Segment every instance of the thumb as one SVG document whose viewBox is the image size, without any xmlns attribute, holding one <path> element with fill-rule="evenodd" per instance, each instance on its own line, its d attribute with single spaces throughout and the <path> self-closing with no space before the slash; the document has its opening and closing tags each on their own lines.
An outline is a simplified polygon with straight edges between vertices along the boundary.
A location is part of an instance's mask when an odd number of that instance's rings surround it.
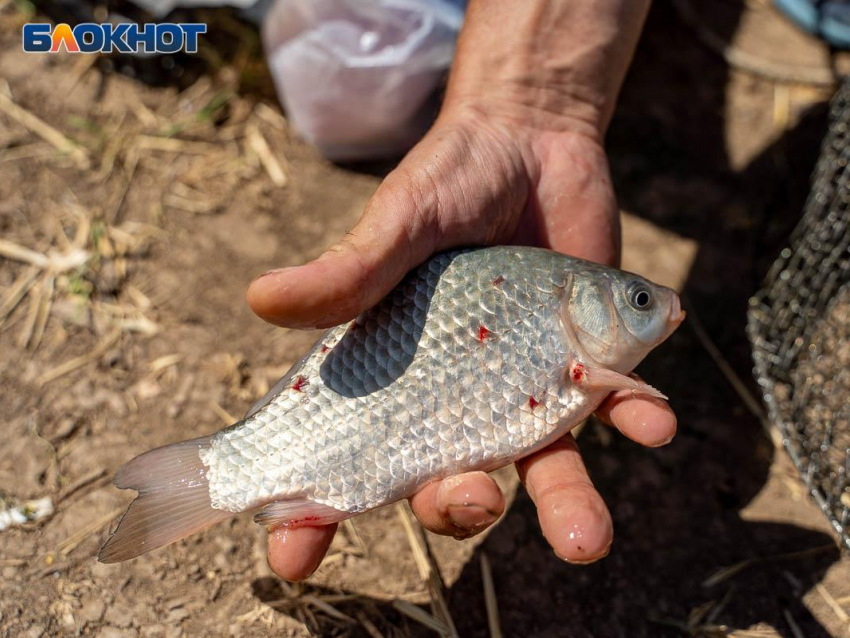
<svg viewBox="0 0 850 638">
<path fill-rule="evenodd" d="M 352 231 L 317 259 L 302 266 L 273 270 L 256 279 L 249 288 L 246 298 L 253 311 L 268 322 L 289 328 L 327 328 L 350 320 L 379 301 L 414 267 L 423 261 L 440 246 L 437 198 L 424 196 L 428 190 L 401 186 L 391 174 L 384 182 L 367 205 L 364 215 Z"/>
</svg>

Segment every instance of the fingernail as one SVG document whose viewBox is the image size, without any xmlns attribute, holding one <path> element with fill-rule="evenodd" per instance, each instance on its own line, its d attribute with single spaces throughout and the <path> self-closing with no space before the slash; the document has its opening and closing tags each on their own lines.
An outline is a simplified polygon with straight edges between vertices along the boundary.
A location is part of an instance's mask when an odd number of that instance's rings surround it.
<svg viewBox="0 0 850 638">
<path fill-rule="evenodd" d="M 591 564 L 608 556 L 611 550 L 612 542 L 609 542 L 607 546 L 604 548 L 603 552 L 595 556 L 590 557 L 584 560 L 573 559 L 562 557 L 561 558 L 566 562 L 573 565 L 586 565 Z"/>
<path fill-rule="evenodd" d="M 673 439 L 675 435 L 658 442 L 653 443 L 648 447 L 657 448 L 662 447 L 670 443 Z"/>
<path fill-rule="evenodd" d="M 286 268 L 282 268 L 270 270 L 256 278 L 255 281 L 261 279 L 265 278 L 272 275 L 277 275 L 282 274 L 293 269 L 291 266 Z"/>
<path fill-rule="evenodd" d="M 437 494 L 437 506 L 457 529 L 468 534 L 461 534 L 456 537 L 465 537 L 473 534 L 493 524 L 499 517 L 502 503 L 493 501 L 494 497 L 493 491 L 486 483 L 468 479 L 462 480 L 452 477 L 444 480 Z M 495 497 L 499 497 L 498 492 Z"/>
<path fill-rule="evenodd" d="M 461 505 L 451 503 L 448 507 L 448 515 L 453 525 L 465 531 L 474 532 L 481 530 L 493 524 L 498 518 L 497 514 L 481 506 L 465 503 Z"/>
</svg>

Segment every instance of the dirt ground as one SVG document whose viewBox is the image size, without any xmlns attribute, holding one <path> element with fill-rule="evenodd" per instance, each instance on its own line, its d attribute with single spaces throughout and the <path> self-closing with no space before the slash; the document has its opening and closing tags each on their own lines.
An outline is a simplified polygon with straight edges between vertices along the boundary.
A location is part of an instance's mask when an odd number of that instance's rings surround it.
<svg viewBox="0 0 850 638">
<path fill-rule="evenodd" d="M 27 4 L 0 0 L 0 238 L 38 253 L 0 249 L 0 300 L 23 295 L 9 315 L 0 306 L 0 496 L 8 504 L 50 496 L 57 511 L 43 520 L 0 531 L 0 636 L 427 636 L 434 632 L 403 613 L 405 600 L 431 613 L 430 598 L 396 507 L 383 508 L 343 526 L 325 563 L 306 585 L 291 586 L 273 577 L 265 563 L 263 533 L 246 516 L 123 565 L 99 565 L 94 556 L 132 496 L 111 486 L 109 479 L 120 464 L 151 447 L 215 431 L 241 415 L 311 345 L 317 335 L 272 328 L 253 316 L 244 302 L 245 286 L 260 272 L 313 258 L 351 226 L 380 179 L 369 172 L 331 165 L 295 137 L 269 93 L 267 78 L 247 47 L 223 64 L 207 51 L 211 72 L 161 73 L 153 85 L 115 71 L 115 63 L 93 57 L 23 55 L 19 42 Z M 428 535 L 427 541 L 445 584 L 446 604 L 460 636 L 488 636 L 481 558 L 489 559 L 504 636 L 764 636 L 850 636 L 850 563 L 789 462 L 733 390 L 687 325 L 642 365 L 640 372 L 670 397 L 680 421 L 678 437 L 665 449 L 645 450 L 593 423 L 580 436 L 590 470 L 613 515 L 617 537 L 609 558 L 589 567 L 570 566 L 557 560 L 540 535 L 533 507 L 509 468 L 497 476 L 513 500 L 503 519 L 482 538 L 463 542 Z M 669 2 L 656 2 L 608 137 L 612 168 L 625 218 L 626 266 L 682 288 L 694 316 L 753 393 L 750 355 L 744 332 L 746 304 L 800 214 L 825 123 L 830 87 L 783 83 L 729 67 Z M 828 56 L 819 44 L 795 31 L 761 1 L 717 0 L 700 23 L 715 37 L 761 59 L 823 71 Z M 147 79 L 149 67 L 130 71 Z"/>
</svg>

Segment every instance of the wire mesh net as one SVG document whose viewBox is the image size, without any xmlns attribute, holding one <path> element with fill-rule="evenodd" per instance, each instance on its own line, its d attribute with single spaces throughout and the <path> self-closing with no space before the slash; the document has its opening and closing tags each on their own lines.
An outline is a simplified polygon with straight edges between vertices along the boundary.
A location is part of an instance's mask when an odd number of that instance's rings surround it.
<svg viewBox="0 0 850 638">
<path fill-rule="evenodd" d="M 748 317 L 748 334 L 753 347 L 755 373 L 772 421 L 780 430 L 785 445 L 812 494 L 841 536 L 846 546 L 850 549 L 850 284 L 850 147 L 850 81 L 846 81 L 831 101 L 829 126 L 812 179 L 812 186 L 801 221 L 791 235 L 789 247 L 784 249 L 768 273 L 763 288 L 750 302 Z"/>
</svg>

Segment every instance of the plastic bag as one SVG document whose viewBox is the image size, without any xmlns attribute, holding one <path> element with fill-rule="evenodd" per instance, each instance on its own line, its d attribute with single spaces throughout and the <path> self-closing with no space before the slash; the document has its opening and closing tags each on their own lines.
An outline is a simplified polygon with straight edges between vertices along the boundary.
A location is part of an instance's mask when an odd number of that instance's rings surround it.
<svg viewBox="0 0 850 638">
<path fill-rule="evenodd" d="M 463 20 L 462 0 L 277 0 L 264 21 L 263 38 L 269 65 L 279 95 L 295 128 L 329 158 L 337 161 L 385 157 L 403 152 L 415 143 L 429 125 L 428 98 L 434 94 L 453 58 L 455 42 Z"/>
</svg>

